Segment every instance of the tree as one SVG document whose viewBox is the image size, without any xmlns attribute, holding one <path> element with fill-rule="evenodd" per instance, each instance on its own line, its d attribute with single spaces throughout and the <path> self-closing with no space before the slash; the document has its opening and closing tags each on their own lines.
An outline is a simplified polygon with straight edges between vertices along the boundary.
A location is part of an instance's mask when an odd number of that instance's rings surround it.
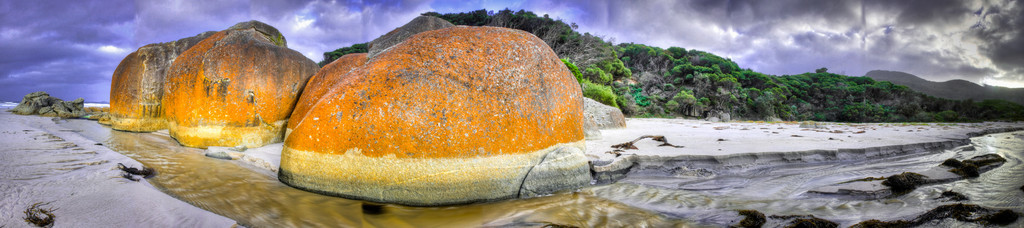
<svg viewBox="0 0 1024 228">
<path fill-rule="evenodd" d="M 816 68 L 815 73 L 827 73 L 828 69 L 824 67 L 821 68 L 817 69 Z"/>
</svg>

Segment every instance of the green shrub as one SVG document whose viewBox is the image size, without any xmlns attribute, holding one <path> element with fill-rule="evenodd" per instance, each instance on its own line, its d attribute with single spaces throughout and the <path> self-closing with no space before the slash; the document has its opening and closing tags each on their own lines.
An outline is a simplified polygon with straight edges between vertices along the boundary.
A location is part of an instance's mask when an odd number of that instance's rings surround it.
<svg viewBox="0 0 1024 228">
<path fill-rule="evenodd" d="M 587 78 L 600 84 L 606 84 L 612 81 L 612 76 L 601 69 L 593 65 L 592 65 L 584 70 L 583 75 Z"/>
<path fill-rule="evenodd" d="M 580 71 L 577 66 L 570 62 L 566 59 L 561 59 L 561 60 L 566 66 L 570 71 L 578 82 L 582 85 L 582 75 Z"/>
<path fill-rule="evenodd" d="M 585 80 L 583 84 L 583 93 L 584 97 L 590 98 L 607 105 L 612 106 L 618 108 L 617 97 L 609 86 L 596 84 L 590 82 Z"/>
</svg>

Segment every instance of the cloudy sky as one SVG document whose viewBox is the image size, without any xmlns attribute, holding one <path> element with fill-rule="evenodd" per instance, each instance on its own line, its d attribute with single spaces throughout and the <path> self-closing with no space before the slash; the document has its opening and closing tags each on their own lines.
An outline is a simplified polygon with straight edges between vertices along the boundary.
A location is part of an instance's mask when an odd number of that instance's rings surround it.
<svg viewBox="0 0 1024 228">
<path fill-rule="evenodd" d="M 600 35 L 617 43 L 632 42 L 664 47 L 676 46 L 707 51 L 733 59 L 742 67 L 776 75 L 805 73 L 824 66 L 833 72 L 859 76 L 876 69 L 903 71 L 936 81 L 960 79 L 1000 86 L 1024 87 L 1024 1 L 984 0 L 973 1 L 949 0 L 887 1 L 883 0 L 843 1 L 797 0 L 747 1 L 708 0 L 679 1 L 665 0 L 635 1 L 602 0 L 452 1 L 414 1 L 196 0 L 79 1 L 51 0 L 0 1 L 0 101 L 18 101 L 25 94 L 35 91 L 46 91 L 65 100 L 82 97 L 91 102 L 108 101 L 111 74 L 122 58 L 139 47 L 151 43 L 172 41 L 207 31 L 224 29 L 238 22 L 255 19 L 275 26 L 285 34 L 289 47 L 316 61 L 322 60 L 322 52 L 371 40 L 427 11 L 446 13 L 476 10 L 524 9 L 579 24 L 580 31 Z"/>
</svg>

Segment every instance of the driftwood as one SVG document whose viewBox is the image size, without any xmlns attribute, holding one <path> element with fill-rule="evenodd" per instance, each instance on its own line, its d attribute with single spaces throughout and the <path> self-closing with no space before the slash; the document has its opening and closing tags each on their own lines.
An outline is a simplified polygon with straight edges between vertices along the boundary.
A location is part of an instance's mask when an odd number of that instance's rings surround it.
<svg viewBox="0 0 1024 228">
<path fill-rule="evenodd" d="M 669 143 L 665 137 L 660 135 L 644 135 L 632 141 L 624 143 L 614 145 L 610 146 L 615 149 L 621 150 L 625 150 L 632 149 L 634 150 L 639 149 L 633 144 L 643 139 L 649 138 L 655 141 L 661 142 L 663 143 L 657 146 L 666 146 L 678 148 L 682 148 L 685 146 L 679 146 Z"/>
<path fill-rule="evenodd" d="M 662 142 L 657 146 L 665 146 L 677 148 L 682 148 L 685 146 L 679 146 L 669 143 L 665 137 L 660 135 L 644 135 L 632 141 L 614 145 L 610 146 L 615 150 L 605 152 L 605 153 L 614 155 L 617 157 L 621 156 L 625 150 L 635 150 L 639 149 L 633 144 L 643 139 L 649 138 L 655 141 Z"/>
<path fill-rule="evenodd" d="M 118 163 L 117 168 L 125 172 L 126 173 L 121 176 L 129 180 L 138 181 L 138 179 L 133 179 L 132 175 L 136 175 L 143 176 L 143 178 L 148 178 L 154 176 L 155 172 L 152 168 L 148 168 L 144 167 L 140 169 L 132 167 L 127 167 L 121 163 Z"/>
</svg>

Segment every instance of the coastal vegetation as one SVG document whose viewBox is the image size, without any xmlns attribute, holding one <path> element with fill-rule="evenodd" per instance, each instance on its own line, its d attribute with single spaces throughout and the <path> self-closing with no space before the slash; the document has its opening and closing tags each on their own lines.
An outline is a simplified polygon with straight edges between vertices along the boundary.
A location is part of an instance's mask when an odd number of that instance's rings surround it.
<svg viewBox="0 0 1024 228">
<path fill-rule="evenodd" d="M 703 51 L 676 47 L 663 48 L 633 43 L 617 44 L 589 33 L 579 33 L 577 25 L 524 10 L 514 11 L 506 9 L 498 11 L 477 10 L 469 12 L 444 14 L 429 12 L 422 14 L 442 18 L 456 25 L 507 27 L 530 32 L 545 41 L 559 56 L 577 79 L 585 96 L 622 110 L 625 115 L 636 117 L 682 117 L 757 120 L 803 120 L 853 122 L 970 122 L 996 120 L 1024 121 L 1024 106 L 1004 100 L 954 100 L 939 98 L 912 90 L 905 86 L 869 78 L 830 73 L 827 68 L 819 68 L 811 72 L 794 75 L 770 75 L 743 68 L 730 59 Z M 323 65 L 347 53 L 365 52 L 365 44 L 357 44 L 324 53 Z"/>
</svg>

